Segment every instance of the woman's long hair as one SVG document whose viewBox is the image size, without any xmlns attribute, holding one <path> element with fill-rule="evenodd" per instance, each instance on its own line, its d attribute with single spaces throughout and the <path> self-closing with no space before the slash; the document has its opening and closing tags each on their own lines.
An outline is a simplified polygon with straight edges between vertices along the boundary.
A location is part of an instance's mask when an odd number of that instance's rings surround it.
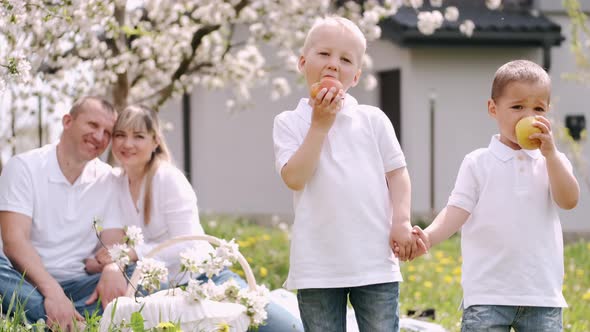
<svg viewBox="0 0 590 332">
<path fill-rule="evenodd" d="M 144 203 L 143 211 L 144 215 L 144 222 L 147 226 L 150 222 L 152 206 L 152 187 L 153 178 L 158 168 L 162 162 L 171 162 L 171 157 L 163 136 L 161 133 L 159 119 L 157 112 L 143 105 L 129 105 L 119 115 L 115 124 L 113 132 L 129 129 L 140 131 L 144 130 L 153 137 L 158 144 L 151 157 L 145 167 L 145 191 L 143 199 Z"/>
</svg>

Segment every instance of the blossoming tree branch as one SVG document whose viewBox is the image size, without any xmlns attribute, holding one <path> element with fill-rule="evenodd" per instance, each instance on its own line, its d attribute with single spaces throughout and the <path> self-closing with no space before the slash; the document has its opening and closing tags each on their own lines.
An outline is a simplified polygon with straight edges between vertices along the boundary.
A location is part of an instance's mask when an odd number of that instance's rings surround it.
<svg viewBox="0 0 590 332">
<path fill-rule="evenodd" d="M 0 90 L 10 89 L 21 98 L 34 95 L 47 97 L 49 101 L 62 100 L 62 96 L 75 97 L 90 91 L 110 96 L 118 108 L 131 103 L 143 103 L 157 108 L 169 99 L 198 87 L 215 88 L 230 87 L 235 98 L 227 101 L 229 108 L 249 101 L 251 88 L 256 84 L 271 84 L 274 99 L 290 93 L 289 80 L 275 74 L 278 69 L 296 70 L 297 55 L 305 37 L 304 33 L 318 16 L 334 13 L 350 18 L 360 26 L 369 41 L 377 39 L 382 35 L 378 24 L 381 19 L 395 14 L 401 5 L 416 9 L 419 30 L 425 34 L 433 34 L 445 20 L 454 21 L 461 19 L 456 7 L 442 7 L 444 0 L 430 0 L 428 10 L 424 10 L 425 0 L 367 0 L 361 1 L 323 0 L 313 1 L 291 0 L 107 0 L 66 0 L 58 1 L 36 0 L 0 0 Z M 473 32 L 473 22 L 468 21 L 461 24 L 461 31 L 468 36 Z M 261 51 L 262 44 L 274 48 L 273 59 L 267 58 Z M 489 8 L 498 8 L 501 0 L 486 0 Z M 375 82 L 374 77 L 367 76 L 368 85 Z M 69 79 L 63 79 L 71 72 L 76 73 Z M 368 57 L 364 64 L 371 64 Z"/>
</svg>

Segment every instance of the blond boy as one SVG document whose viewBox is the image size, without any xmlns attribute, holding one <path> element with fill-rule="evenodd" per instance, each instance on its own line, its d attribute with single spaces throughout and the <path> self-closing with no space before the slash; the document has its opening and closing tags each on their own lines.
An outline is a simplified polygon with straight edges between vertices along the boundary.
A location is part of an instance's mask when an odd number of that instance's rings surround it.
<svg viewBox="0 0 590 332">
<path fill-rule="evenodd" d="M 393 255 L 390 244 L 394 242 L 399 243 L 405 255 L 410 255 L 417 249 L 411 233 L 410 214 L 410 201 L 411 187 L 404 156 L 390 121 L 379 108 L 360 104 L 346 91 L 358 83 L 366 44 L 363 34 L 355 24 L 345 18 L 329 17 L 317 21 L 308 33 L 299 62 L 299 68 L 309 86 L 327 77 L 341 81 L 343 89 L 322 89 L 314 99 L 302 98 L 295 110 L 282 112 L 275 118 L 273 133 L 277 171 L 285 183 L 294 193 L 295 218 L 291 242 L 290 267 L 286 288 L 297 289 L 300 312 L 306 331 L 345 331 L 347 300 L 354 307 L 360 331 L 398 331 L 398 309 L 399 283 L 402 279 L 397 259 Z"/>
</svg>

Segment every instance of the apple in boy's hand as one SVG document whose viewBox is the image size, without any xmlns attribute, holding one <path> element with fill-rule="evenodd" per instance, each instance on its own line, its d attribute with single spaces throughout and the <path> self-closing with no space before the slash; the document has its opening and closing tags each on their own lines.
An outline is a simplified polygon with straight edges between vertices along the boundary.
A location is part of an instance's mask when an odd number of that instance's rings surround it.
<svg viewBox="0 0 590 332">
<path fill-rule="evenodd" d="M 533 134 L 542 132 L 540 128 L 533 126 L 533 123 L 536 121 L 534 116 L 529 116 L 523 118 L 517 122 L 515 129 L 518 144 L 524 149 L 531 150 L 539 148 L 541 144 L 540 140 L 536 139 L 528 139 Z"/>
<path fill-rule="evenodd" d="M 318 93 L 324 88 L 328 90 L 333 87 L 335 87 L 337 91 L 336 90 L 336 94 L 340 89 L 343 89 L 343 86 L 340 81 L 339 82 L 336 78 L 330 77 L 325 77 L 320 80 L 320 81 L 313 84 L 312 84 L 311 88 L 310 95 L 312 99 L 315 99 Z"/>
</svg>

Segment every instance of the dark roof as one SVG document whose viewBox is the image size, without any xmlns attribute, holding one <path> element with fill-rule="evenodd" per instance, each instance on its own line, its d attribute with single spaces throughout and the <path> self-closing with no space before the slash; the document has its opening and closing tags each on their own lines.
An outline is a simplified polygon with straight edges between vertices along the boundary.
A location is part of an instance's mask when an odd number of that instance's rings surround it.
<svg viewBox="0 0 590 332">
<path fill-rule="evenodd" d="M 443 26 L 431 35 L 424 35 L 418 31 L 416 11 L 411 8 L 405 7 L 400 8 L 396 14 L 381 23 L 382 33 L 382 38 L 389 39 L 403 47 L 430 46 L 451 46 L 534 47 L 559 46 L 564 39 L 561 33 L 561 26 L 555 23 L 537 11 L 521 8 L 498 10 L 490 10 L 484 6 L 475 5 L 471 6 L 458 4 L 460 16 L 457 22 L 444 22 Z M 472 20 L 476 25 L 472 36 L 468 37 L 460 33 L 459 26 L 466 19 Z M 444 15 L 445 7 L 437 8 Z M 420 10 L 432 10 L 433 8 L 424 7 Z"/>
</svg>

